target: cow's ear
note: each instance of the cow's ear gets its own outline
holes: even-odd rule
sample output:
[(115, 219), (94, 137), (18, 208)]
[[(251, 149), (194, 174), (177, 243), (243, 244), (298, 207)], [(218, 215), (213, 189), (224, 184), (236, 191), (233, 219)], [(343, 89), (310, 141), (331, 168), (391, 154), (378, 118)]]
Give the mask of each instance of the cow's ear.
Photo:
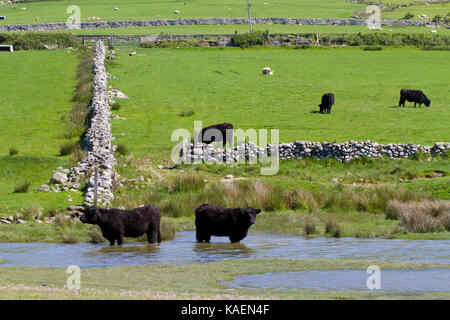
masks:
[(261, 211), (261, 209), (257, 209), (256, 212), (256, 214), (259, 214)]

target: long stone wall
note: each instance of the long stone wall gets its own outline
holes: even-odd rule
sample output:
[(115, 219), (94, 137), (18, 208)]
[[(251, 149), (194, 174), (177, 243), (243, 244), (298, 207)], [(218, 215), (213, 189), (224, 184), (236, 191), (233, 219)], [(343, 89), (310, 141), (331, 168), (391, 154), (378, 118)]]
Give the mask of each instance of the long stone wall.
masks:
[[(375, 158), (385, 156), (391, 158), (411, 158), (420, 153), (436, 156), (450, 150), (450, 143), (446, 142), (438, 142), (431, 146), (424, 146), (416, 144), (396, 144), (394, 143), (385, 145), (370, 141), (358, 142), (351, 140), (351, 141), (339, 144), (334, 142), (323, 142), (295, 141), (291, 143), (282, 143), (278, 145), (279, 159), (285, 159), (314, 157), (323, 159), (334, 158), (341, 162), (347, 162), (354, 158), (366, 157)], [(217, 150), (211, 145), (202, 144), (201, 147), (195, 148), (193, 144), (189, 144), (186, 157), (189, 163), (195, 161), (206, 161), (211, 162), (218, 161), (220, 162), (227, 157), (222, 150)], [(258, 158), (264, 153), (272, 154), (276, 149), (276, 145), (268, 145), (266, 149), (251, 143), (234, 147), (228, 155), (227, 161), (237, 161), (244, 158), (247, 160)]]
[[(106, 21), (84, 22), (80, 22), (80, 29), (86, 29), (120, 28), (131, 27), (171, 26), (180, 25), (235, 25), (248, 24), (248, 18), (201, 18), (197, 19), (182, 19), (160, 20), (117, 21)], [(358, 26), (363, 26), (367, 25), (367, 21), (363, 19), (335, 19), (313, 18), (282, 18), (274, 17), (272, 18), (256, 18), (252, 19), (252, 24), (258, 24), (269, 25), (273, 24), (290, 25), (335, 25)], [(70, 29), (66, 23), (46, 23), (42, 24), (32, 24), (10, 25), (4, 25), (0, 26), (0, 32), (37, 31), (62, 30)], [(382, 20), (382, 25), (389, 26), (416, 26), (435, 25), (432, 23), (423, 21), (403, 20)]]
[(107, 88), (107, 74), (104, 63), (106, 56), (106, 47), (102, 41), (98, 41), (95, 46), (93, 91), (94, 95), (91, 104), (91, 113), (88, 128), (83, 143), (83, 149), (88, 153), (85, 157), (69, 174), (69, 181), (74, 181), (78, 182), (81, 176), (93, 174), (89, 178), (85, 195), (85, 203), (91, 206), (94, 202), (95, 173), (95, 168), (99, 167), (98, 182), (98, 198), (97, 200), (99, 204), (108, 204), (113, 199), (112, 186), (112, 180), (113, 170), (116, 164), (111, 143), (113, 139), (110, 122), (111, 114), (108, 101), (109, 99)]

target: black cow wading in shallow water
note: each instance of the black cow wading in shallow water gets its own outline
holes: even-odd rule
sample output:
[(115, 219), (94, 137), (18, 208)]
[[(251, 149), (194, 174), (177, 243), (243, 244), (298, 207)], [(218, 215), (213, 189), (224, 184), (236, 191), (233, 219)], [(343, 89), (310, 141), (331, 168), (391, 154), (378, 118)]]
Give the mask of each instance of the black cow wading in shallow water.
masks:
[(331, 109), (333, 105), (335, 102), (335, 98), (333, 93), (327, 93), (322, 96), (322, 102), (323, 103), (319, 104), (320, 109), (319, 113), (324, 113), (325, 111), (329, 114), (331, 113)]
[(84, 223), (98, 225), (100, 228), (104, 237), (110, 242), (110, 245), (114, 245), (115, 241), (121, 246), (123, 243), (123, 237), (138, 237), (146, 233), (149, 243), (161, 242), (160, 224), (161, 214), (159, 209), (155, 206), (151, 205), (141, 207), (128, 210), (110, 209), (106, 209), (91, 207), (87, 207), (80, 219)]
[(228, 236), (231, 242), (238, 242), (245, 238), (251, 225), (255, 224), (256, 216), (262, 211), (259, 209), (255, 209), (251, 207), (245, 208), (225, 208), (207, 204), (201, 204), (196, 210), (196, 216), (195, 220), (196, 228), (196, 237), (198, 242), (209, 242), (212, 235), (217, 236)]
[(416, 107), (416, 104), (419, 103), (419, 107), (421, 107), (421, 104), (425, 104), (428, 108), (430, 105), (430, 101), (421, 90), (413, 90), (401, 89), (400, 93), (400, 97), (399, 106), (400, 108), (403, 104), (403, 107), (405, 107), (405, 101), (412, 102), (414, 102), (414, 107)]

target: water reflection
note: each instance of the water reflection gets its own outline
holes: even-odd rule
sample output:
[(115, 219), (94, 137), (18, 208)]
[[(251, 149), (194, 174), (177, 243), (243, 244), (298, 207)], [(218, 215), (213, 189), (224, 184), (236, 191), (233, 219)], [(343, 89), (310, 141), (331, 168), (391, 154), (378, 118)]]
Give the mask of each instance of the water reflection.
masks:
[(226, 259), (246, 259), (251, 257), (252, 253), (255, 253), (255, 250), (246, 246), (244, 243), (196, 243), (193, 248), (193, 252), (197, 254), (197, 258), (200, 262), (203, 261), (216, 261)]

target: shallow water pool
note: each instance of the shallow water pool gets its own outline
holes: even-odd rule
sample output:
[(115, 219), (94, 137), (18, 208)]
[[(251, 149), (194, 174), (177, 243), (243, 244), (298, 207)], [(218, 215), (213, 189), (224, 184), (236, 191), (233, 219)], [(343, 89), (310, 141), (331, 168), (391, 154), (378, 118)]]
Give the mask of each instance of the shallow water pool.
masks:
[(324, 290), (333, 291), (389, 291), (403, 293), (436, 292), (450, 292), (450, 269), (434, 269), (430, 270), (380, 270), (380, 288), (369, 290), (366, 283), (368, 278), (372, 274), (367, 274), (365, 270), (318, 270), (291, 272), (281, 272), (239, 276), (235, 277), (234, 281), (223, 283), (233, 288), (240, 289), (289, 289), (293, 290), (304, 289)]
[(130, 243), (126, 244), (122, 247), (115, 246), (111, 247), (107, 244), (92, 244), (88, 243), (72, 244), (46, 243), (0, 243), (0, 260), (4, 262), (1, 266), (40, 266), (63, 267), (74, 264), (84, 268), (95, 267), (108, 267), (126, 265), (172, 264), (184, 264), (213, 262), (229, 259), (275, 258), (298, 259), (337, 258), (399, 261), (406, 262), (450, 263), (450, 240), (404, 240), (337, 238), (330, 238), (320, 237), (308, 239), (302, 236), (258, 233), (252, 233), (240, 243), (230, 244), (227, 237), (213, 237), (210, 243), (195, 243), (195, 231), (178, 233), (176, 239), (158, 244)]

